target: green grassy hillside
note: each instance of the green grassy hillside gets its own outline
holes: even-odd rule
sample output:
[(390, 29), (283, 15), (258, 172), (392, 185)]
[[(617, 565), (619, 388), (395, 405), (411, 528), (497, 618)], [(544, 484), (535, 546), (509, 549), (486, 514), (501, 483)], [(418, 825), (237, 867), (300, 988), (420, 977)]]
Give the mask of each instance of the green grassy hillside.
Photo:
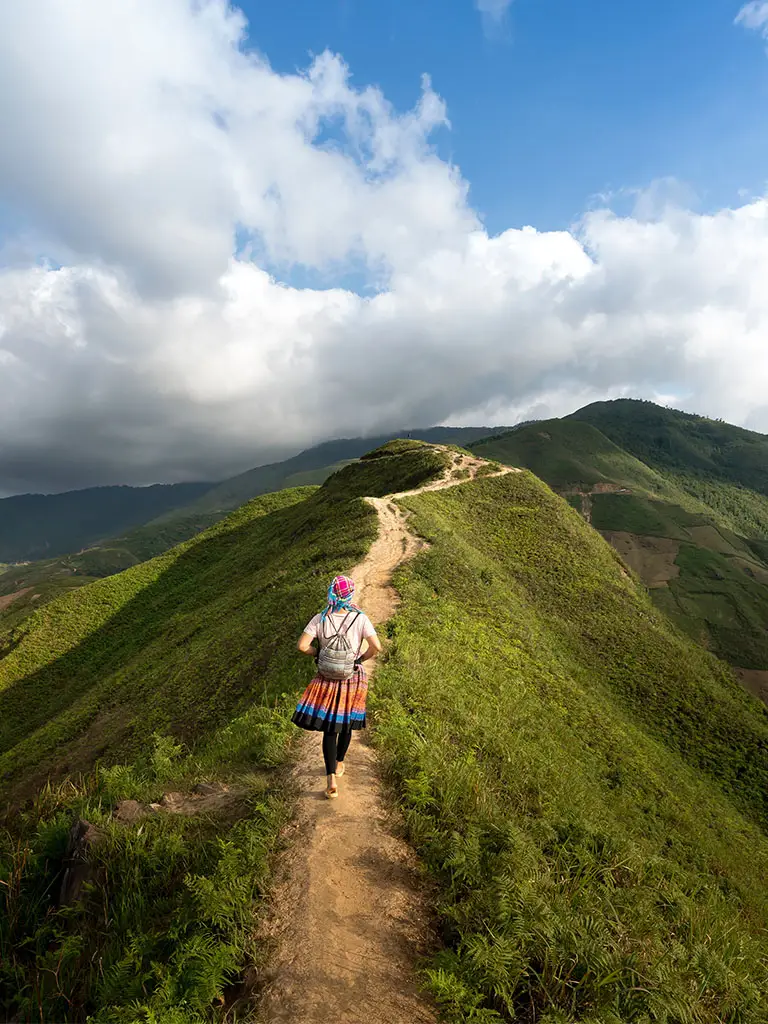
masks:
[(590, 424), (553, 419), (539, 422), (475, 442), (471, 446), (473, 451), (482, 457), (530, 469), (558, 491), (586, 488), (603, 482), (653, 493), (664, 487), (663, 478), (615, 444)]
[(215, 514), (208, 513), (182, 514), (152, 522), (129, 531), (120, 537), (105, 541), (74, 554), (8, 566), (0, 566), (0, 632), (18, 624), (30, 613), (62, 594), (104, 577), (113, 575), (165, 552), (171, 548), (201, 533), (224, 517), (224, 512)]
[[(611, 542), (651, 589), (656, 604), (691, 636), (734, 665), (753, 670), (768, 670), (768, 497), (735, 482), (741, 472), (738, 456), (733, 467), (719, 468), (721, 448), (733, 452), (734, 439), (748, 433), (753, 454), (766, 439), (731, 427), (642, 403), (622, 401), (591, 406), (572, 417), (535, 424), (471, 445), (477, 454), (530, 469), (568, 499)], [(667, 453), (648, 466), (637, 457), (656, 451)], [(744, 480), (755, 480), (753, 463), (747, 458)], [(618, 446), (624, 439), (635, 446), (629, 451)], [(596, 426), (611, 428), (612, 440)], [(684, 462), (692, 450), (691, 463)]]
[(493, 433), (493, 427), (434, 427), (384, 435), (377, 437), (340, 439), (327, 442), (301, 452), (296, 456), (281, 462), (259, 467), (223, 482), (191, 504), (188, 510), (203, 512), (231, 510), (257, 494), (286, 487), (322, 483), (328, 476), (372, 450), (408, 433), (410, 438), (436, 444), (466, 444)]
[(692, 474), (732, 484), (768, 495), (768, 437), (723, 422), (662, 407), (651, 402), (623, 399), (614, 401), (594, 403), (576, 412), (568, 418), (590, 423), (626, 451), (634, 455), (653, 468)]
[(78, 556), (64, 558), (28, 563), (6, 567), (0, 571), (0, 633), (15, 626), (35, 610), (57, 597), (96, 579), (78, 570), (75, 564)]
[[(179, 736), (193, 736), (201, 724), (220, 724), (240, 701), (248, 670), (241, 659), (250, 657), (258, 665), (258, 649), (247, 655), (244, 646), (258, 635), (258, 626), (249, 622), (249, 609), (258, 604), (258, 573), (289, 543), (282, 532), (274, 539), (269, 529), (279, 523), (289, 531), (295, 523), (287, 513), (293, 505), (299, 518), (304, 514), (306, 491), (282, 491), (256, 500), (199, 539), (118, 575), (92, 583), (42, 608), (0, 639), (0, 777), (6, 797), (43, 782), (48, 775), (91, 765), (96, 755), (135, 752), (151, 729), (172, 729)], [(227, 651), (218, 648), (215, 629), (202, 629), (207, 610), (227, 638)], [(239, 622), (243, 648), (234, 649), (230, 635)], [(238, 672), (239, 685), (225, 684), (227, 671)]]
[(390, 629), (389, 657), (376, 682), (377, 738), (411, 836), (436, 882), (444, 948), (428, 970), (431, 986), (451, 1021), (628, 1022), (763, 1022), (768, 996), (765, 871), (768, 866), (766, 783), (768, 768), (768, 715), (713, 658), (680, 636), (623, 573), (614, 553), (567, 505), (529, 474), (517, 474), (405, 500), (431, 549), (399, 573), (397, 584), (405, 600)]
[[(307, 564), (323, 566), (310, 571), (309, 580), (356, 559), (363, 551), (360, 538), (372, 539), (377, 529), (370, 507), (353, 501), (360, 494), (376, 495), (415, 486), (441, 472), (449, 456), (417, 442), (402, 442), (400, 447), (384, 447), (381, 458), (364, 462), (332, 476), (323, 489), (292, 489), (257, 498), (202, 535), (121, 574), (94, 582), (41, 608), (14, 629), (0, 635), (0, 777), (6, 798), (36, 785), (50, 773), (88, 766), (98, 754), (134, 753), (150, 729), (164, 729), (186, 739), (219, 724), (252, 699), (251, 680), (269, 663), (278, 641), (271, 636), (286, 613), (291, 617), (290, 630), (303, 623), (304, 611), (286, 612), (293, 601), (306, 605), (285, 583), (291, 571), (305, 588)], [(275, 579), (283, 580), (274, 608), (260, 609), (275, 588)]]
[[(409, 833), (430, 872), (443, 947), (429, 966), (430, 985), (452, 1021), (526, 1021), (538, 1024), (761, 1023), (768, 994), (765, 873), (768, 868), (768, 711), (742, 691), (725, 667), (674, 629), (627, 574), (614, 552), (567, 504), (529, 473), (481, 480), (403, 500), (430, 547), (397, 575), (404, 603), (387, 629), (389, 648), (374, 685), (377, 740)], [(257, 499), (199, 538), (159, 558), (63, 597), (26, 620), (0, 651), (2, 770), (6, 798), (19, 799), (50, 768), (61, 781), (8, 820), (0, 841), (0, 878), (6, 911), (0, 918), (0, 1006), (11, 1019), (180, 1024), (225, 1019), (216, 1002), (263, 953), (252, 918), (269, 880), (270, 853), (287, 807), (278, 767), (290, 755), (288, 717), (307, 672), (293, 645), (300, 628), (320, 603), (330, 574), (353, 566), (376, 536), (376, 513), (356, 495), (418, 487), (448, 466), (446, 453), (400, 443), (341, 471), (316, 492)], [(233, 797), (220, 812), (188, 817), (159, 813), (133, 821), (114, 818), (118, 799), (156, 800), (169, 789), (187, 793), (201, 781), (228, 784)], [(96, 829), (87, 884), (74, 906), (55, 906), (67, 834), (78, 816)], [(64, 778), (99, 755), (105, 768), (80, 780)]]
[[(323, 491), (286, 491), (257, 498), (203, 535), (158, 558), (62, 597), (34, 614), (0, 643), (0, 775), (4, 802), (30, 799), (49, 774), (58, 784), (45, 790), (21, 815), (14, 809), (0, 838), (0, 881), (5, 913), (0, 916), (0, 1006), (6, 1015), (39, 1021), (92, 1019), (102, 1022), (168, 1021), (174, 1024), (201, 1022), (215, 996), (236, 981), (243, 964), (258, 956), (252, 925), (253, 906), (266, 881), (269, 855), (285, 812), (281, 784), (273, 769), (285, 759), (291, 696), (306, 678), (306, 665), (295, 653), (295, 638), (322, 602), (330, 575), (356, 564), (378, 532), (374, 509), (333, 481)], [(227, 784), (236, 798), (219, 811), (189, 818), (161, 813), (131, 824), (116, 820), (111, 810), (121, 798), (156, 802), (168, 788), (188, 792), (199, 782)], [(76, 907), (56, 908), (68, 832), (78, 816), (87, 819), (100, 837), (93, 856), (94, 883)], [(378, 492), (425, 482), (443, 470), (448, 456), (420, 445), (379, 460)], [(79, 777), (99, 759), (103, 767), (96, 775)]]

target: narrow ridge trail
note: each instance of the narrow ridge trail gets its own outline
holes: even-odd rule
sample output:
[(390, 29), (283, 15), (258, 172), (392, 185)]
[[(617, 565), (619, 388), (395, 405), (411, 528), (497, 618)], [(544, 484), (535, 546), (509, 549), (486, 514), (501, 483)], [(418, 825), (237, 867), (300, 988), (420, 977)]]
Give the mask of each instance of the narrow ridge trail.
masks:
[[(356, 732), (346, 759), (346, 774), (339, 781), (340, 798), (332, 802), (323, 798), (325, 778), (318, 734), (303, 734), (295, 774), (299, 795), (289, 852), (275, 886), (272, 909), (264, 926), (263, 937), (275, 939), (277, 948), (261, 1001), (259, 1019), (269, 1024), (436, 1024), (437, 1012), (420, 990), (413, 965), (434, 941), (417, 861), (408, 844), (394, 834), (391, 813), (384, 807), (373, 748)], [(391, 617), (399, 601), (391, 581), (394, 570), (426, 545), (408, 529), (407, 514), (394, 503), (399, 498), (467, 483), (475, 478), (486, 461), (452, 453), (452, 463), (442, 478), (419, 489), (367, 500), (379, 516), (379, 532), (366, 557), (350, 574), (356, 583), (356, 598), (377, 627)], [(490, 476), (516, 471), (505, 467)]]

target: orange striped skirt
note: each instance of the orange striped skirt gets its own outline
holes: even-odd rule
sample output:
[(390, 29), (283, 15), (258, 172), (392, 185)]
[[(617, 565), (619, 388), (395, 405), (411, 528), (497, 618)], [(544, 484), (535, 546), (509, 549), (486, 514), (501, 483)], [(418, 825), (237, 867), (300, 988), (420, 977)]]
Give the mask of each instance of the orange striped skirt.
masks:
[(292, 717), (293, 723), (303, 729), (330, 732), (340, 732), (352, 729), (361, 729), (366, 727), (366, 705), (368, 689), (367, 675), (362, 668), (358, 668), (354, 675), (347, 681), (328, 680), (319, 675), (312, 679), (301, 698)]

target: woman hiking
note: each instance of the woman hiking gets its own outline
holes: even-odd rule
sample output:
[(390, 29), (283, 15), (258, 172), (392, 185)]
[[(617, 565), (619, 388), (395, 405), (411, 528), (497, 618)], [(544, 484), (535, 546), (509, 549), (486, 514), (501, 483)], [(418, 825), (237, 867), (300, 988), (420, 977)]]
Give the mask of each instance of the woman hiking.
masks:
[[(322, 746), (327, 778), (326, 798), (332, 799), (338, 796), (337, 777), (344, 775), (344, 761), (354, 729), (363, 729), (366, 724), (367, 675), (361, 665), (383, 649), (369, 617), (352, 603), (355, 585), (351, 578), (339, 575), (334, 578), (328, 590), (326, 608), (308, 623), (298, 641), (298, 650), (304, 654), (315, 654), (318, 670), (298, 704), (292, 720), (299, 728), (324, 732)], [(317, 641), (317, 650), (313, 652), (312, 641)], [(363, 641), (367, 642), (366, 651), (362, 651)]]

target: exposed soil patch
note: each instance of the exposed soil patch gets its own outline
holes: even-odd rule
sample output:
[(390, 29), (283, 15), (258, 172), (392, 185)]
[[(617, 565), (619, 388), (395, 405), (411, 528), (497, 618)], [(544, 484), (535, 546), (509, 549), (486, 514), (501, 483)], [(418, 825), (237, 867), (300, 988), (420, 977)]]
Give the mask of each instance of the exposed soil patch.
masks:
[(611, 493), (628, 494), (632, 493), (631, 489), (627, 487), (606, 481), (598, 482), (593, 485), (590, 493), (595, 494)]
[(680, 571), (675, 562), (679, 549), (679, 543), (669, 538), (636, 535), (622, 531), (604, 531), (603, 535), (621, 556), (627, 564), (642, 580), (651, 589), (667, 586), (669, 580), (677, 577)]
[(3, 596), (0, 596), (0, 612), (4, 611), (7, 608), (16, 600), (21, 597), (32, 589), (32, 587), (25, 587), (11, 594)]
[(592, 521), (593, 501), (593, 495), (608, 493), (631, 494), (631, 489), (611, 482), (597, 482), (589, 489), (577, 487), (557, 492), (564, 497), (575, 495), (581, 498), (581, 513), (586, 522), (591, 525)]
[(735, 668), (735, 671), (743, 684), (748, 691), (768, 705), (768, 670), (758, 670)]

